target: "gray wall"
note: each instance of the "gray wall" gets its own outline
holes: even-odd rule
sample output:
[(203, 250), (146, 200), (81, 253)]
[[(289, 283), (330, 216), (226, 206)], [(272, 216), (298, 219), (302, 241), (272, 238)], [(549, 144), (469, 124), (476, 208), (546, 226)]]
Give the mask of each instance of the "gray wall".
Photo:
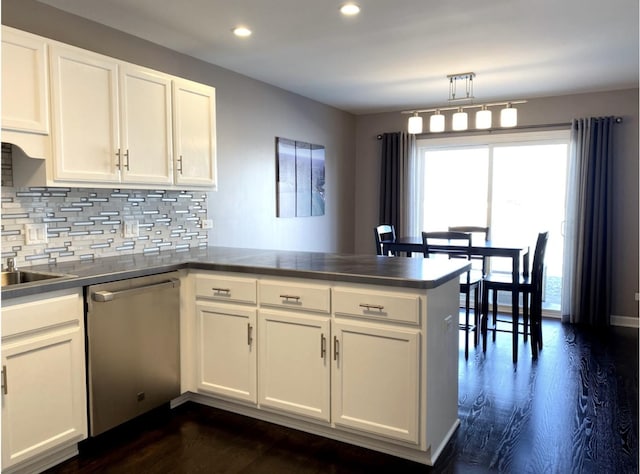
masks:
[[(49, 7), (32, 0), (2, 0), (2, 23), (125, 60), (215, 86), (217, 93), (219, 192), (209, 194), (209, 215), (215, 223), (209, 238), (210, 244), (267, 248), (373, 253), (372, 228), (377, 223), (379, 172), (379, 132), (404, 130), (406, 117), (398, 113), (355, 116), (346, 113), (131, 36)], [(568, 122), (575, 117), (610, 115), (623, 116), (624, 122), (616, 127), (616, 155), (614, 174), (613, 314), (638, 318), (638, 306), (633, 297), (638, 288), (638, 194), (638, 89), (535, 99), (519, 107), (520, 125)], [(325, 217), (279, 219), (275, 218), (275, 175), (274, 140), (278, 136), (326, 145), (327, 204)]]
[[(13, 27), (120, 59), (214, 86), (217, 99), (218, 191), (209, 194), (208, 217), (213, 220), (214, 227), (209, 236), (209, 245), (324, 251), (350, 252), (353, 248), (354, 176), (354, 148), (355, 116), (249, 78), (53, 8), (32, 0), (2, 0), (2, 23)], [(276, 218), (275, 179), (275, 136), (324, 145), (326, 157), (326, 207), (324, 216), (286, 219)]]
[[(638, 318), (638, 302), (634, 301), (634, 294), (638, 291), (639, 251), (638, 231), (639, 227), (639, 147), (638, 89), (533, 99), (526, 104), (518, 105), (520, 126), (570, 122), (572, 118), (610, 115), (621, 116), (624, 122), (615, 126), (615, 150), (613, 186), (614, 211), (613, 216), (613, 288), (612, 315)], [(356, 178), (355, 251), (361, 253), (374, 252), (372, 230), (378, 220), (379, 156), (379, 141), (375, 138), (379, 133), (405, 130), (407, 116), (399, 113), (378, 114), (359, 116), (356, 125)]]

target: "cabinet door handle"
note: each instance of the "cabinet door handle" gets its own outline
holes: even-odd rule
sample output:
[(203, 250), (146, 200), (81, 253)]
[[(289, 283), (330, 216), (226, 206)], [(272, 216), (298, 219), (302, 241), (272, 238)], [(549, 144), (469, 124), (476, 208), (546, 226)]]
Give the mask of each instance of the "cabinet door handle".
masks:
[(127, 148), (124, 155), (126, 160), (125, 163), (125, 167), (128, 172), (130, 170), (129, 159), (129, 151)]
[(299, 296), (282, 294), (279, 297), (285, 300), (294, 300), (297, 302), (302, 298)]
[(247, 340), (248, 345), (251, 346), (252, 342), (252, 327), (250, 323), (248, 323)]
[(211, 288), (211, 290), (216, 293), (223, 293), (227, 295), (230, 295), (231, 291), (229, 288), (218, 288), (215, 287)]
[(118, 148), (116, 153), (115, 154), (118, 159), (117, 163), (116, 164), (117, 169), (119, 170), (123, 169), (121, 167), (121, 152), (120, 148)]
[(359, 304), (359, 306), (366, 309), (366, 310), (370, 310), (374, 309), (380, 311), (384, 310), (384, 306), (380, 305), (376, 305), (363, 303), (361, 304)]
[(337, 361), (339, 353), (339, 342), (337, 336), (334, 336), (334, 361)]
[(322, 332), (321, 337), (321, 349), (320, 353), (321, 355), (321, 359), (324, 359), (326, 355), (326, 338)]
[(4, 395), (8, 395), (7, 376), (7, 369), (5, 365), (3, 365), (2, 370), (2, 390)]
[(179, 155), (179, 157), (177, 161), (178, 162), (178, 166), (177, 170), (181, 175), (183, 172), (183, 156), (181, 155)]

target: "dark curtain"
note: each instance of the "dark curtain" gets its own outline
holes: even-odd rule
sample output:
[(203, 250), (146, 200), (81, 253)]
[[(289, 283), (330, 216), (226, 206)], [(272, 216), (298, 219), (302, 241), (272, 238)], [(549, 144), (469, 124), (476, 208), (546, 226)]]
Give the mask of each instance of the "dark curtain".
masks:
[(384, 133), (382, 137), (381, 156), (379, 224), (388, 224), (393, 225), (401, 235), (405, 225), (403, 215), (402, 202), (406, 187), (406, 180), (408, 163), (409, 143), (408, 133), (403, 132), (396, 132), (392, 133)]
[(612, 197), (613, 133), (615, 117), (575, 119), (572, 123), (568, 192), (567, 221), (567, 244), (565, 248), (565, 270), (567, 277), (563, 283), (566, 287), (563, 296), (563, 320), (571, 322), (599, 326), (609, 326), (611, 294), (611, 249)]

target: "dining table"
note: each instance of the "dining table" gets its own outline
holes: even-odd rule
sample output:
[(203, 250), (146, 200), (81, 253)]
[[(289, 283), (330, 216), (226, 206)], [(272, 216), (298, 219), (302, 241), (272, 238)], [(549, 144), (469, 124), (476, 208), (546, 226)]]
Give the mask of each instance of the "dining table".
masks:
[[(468, 249), (471, 256), (484, 257), (502, 257), (511, 259), (512, 279), (512, 306), (511, 310), (513, 327), (512, 334), (512, 347), (513, 363), (517, 363), (518, 355), (518, 339), (519, 301), (520, 262), (523, 261), (523, 276), (529, 273), (529, 245), (515, 242), (504, 241), (499, 239), (472, 239), (471, 247), (463, 246), (458, 243), (450, 242), (446, 240), (429, 242), (429, 250), (441, 253), (460, 253)], [(424, 248), (421, 236), (399, 237), (392, 241), (381, 241), (383, 255), (399, 255), (404, 254), (410, 258), (414, 254), (423, 254)], [(487, 329), (488, 314), (482, 314), (481, 329), (484, 335)]]

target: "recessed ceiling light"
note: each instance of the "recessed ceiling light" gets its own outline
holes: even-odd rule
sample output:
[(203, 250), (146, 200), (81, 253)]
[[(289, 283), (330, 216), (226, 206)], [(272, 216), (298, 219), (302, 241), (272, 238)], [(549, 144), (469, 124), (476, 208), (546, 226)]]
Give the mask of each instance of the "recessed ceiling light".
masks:
[(343, 15), (347, 15), (349, 16), (358, 14), (360, 12), (360, 8), (357, 4), (353, 3), (347, 3), (343, 5), (342, 5), (340, 9), (340, 11)]
[(247, 37), (251, 35), (252, 31), (246, 27), (242, 26), (237, 26), (239, 27), (236, 27), (232, 30), (234, 34), (235, 35), (239, 37)]

